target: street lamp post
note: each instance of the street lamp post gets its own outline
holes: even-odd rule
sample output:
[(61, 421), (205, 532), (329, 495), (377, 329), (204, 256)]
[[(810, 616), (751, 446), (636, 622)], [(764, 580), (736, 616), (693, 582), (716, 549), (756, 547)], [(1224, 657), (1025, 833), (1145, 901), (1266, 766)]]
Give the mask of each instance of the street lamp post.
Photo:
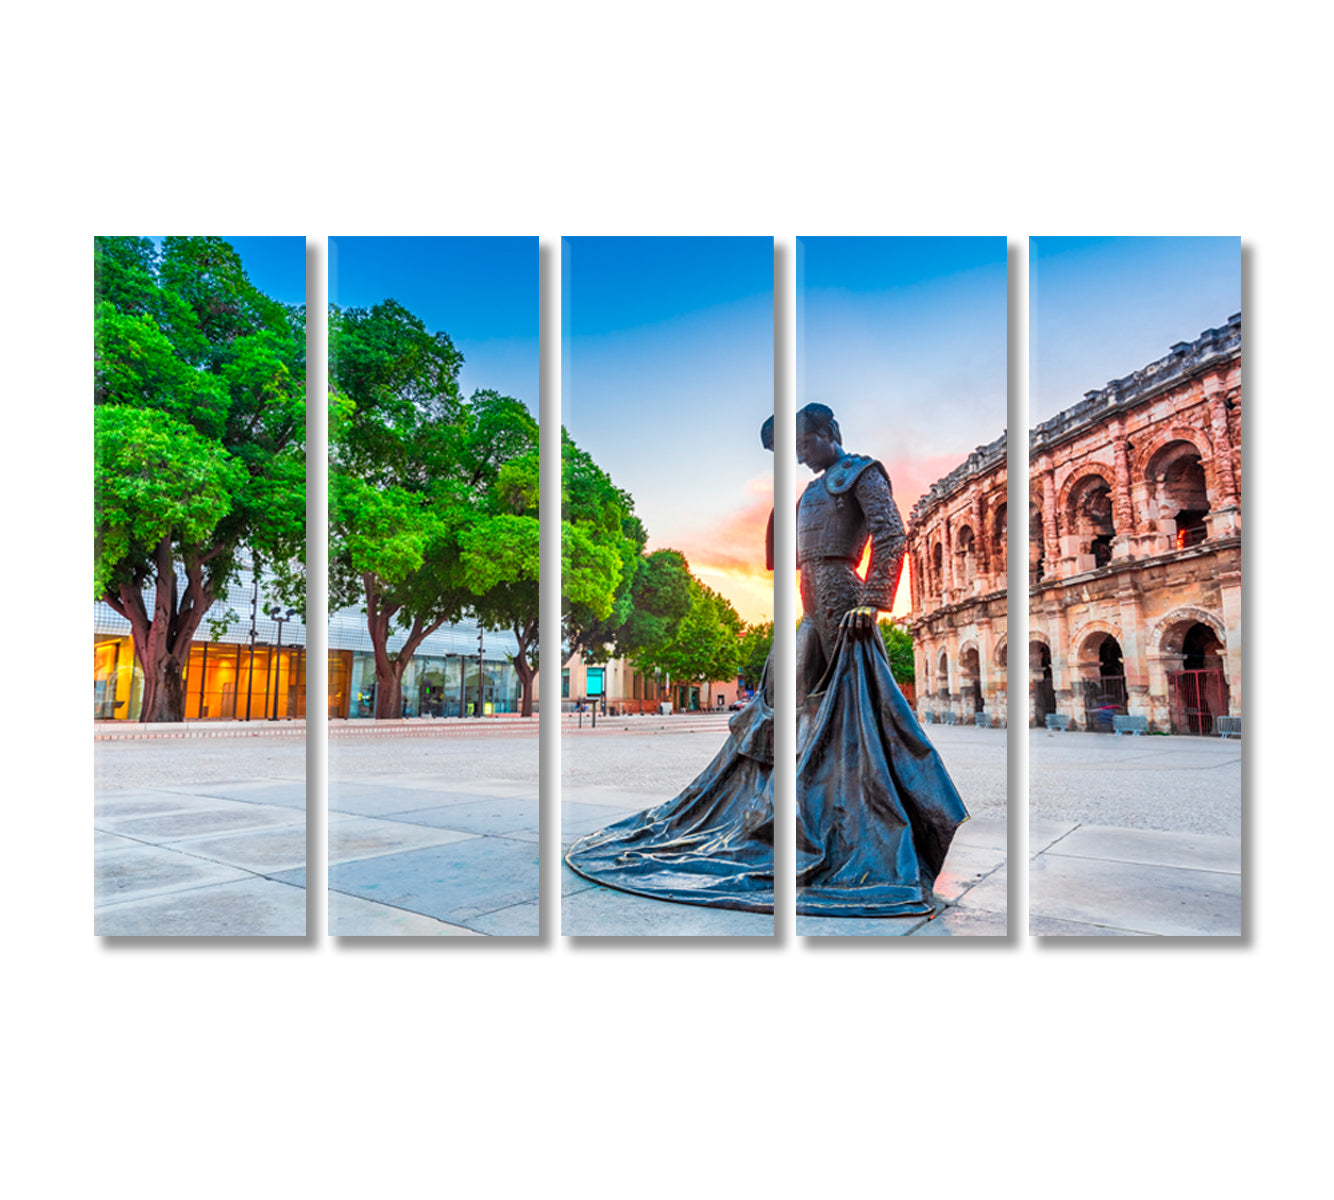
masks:
[(484, 685), (483, 679), (484, 661), (483, 651), (484, 641), (484, 631), (479, 625), (478, 634), (478, 643), (479, 647), (478, 658), (478, 698), (474, 716), (480, 718), (483, 714), (483, 707)]
[[(296, 610), (290, 607), (284, 611), (278, 604), (265, 607), (265, 612), (278, 626), (276, 654), (280, 665), (282, 628), (285, 622), (291, 620), (296, 614)], [(278, 702), (277, 667), (271, 672), (274, 695), (273, 714), (268, 720), (276, 721)], [(289, 680), (292, 673), (289, 667)]]
[(249, 658), (247, 682), (247, 699), (245, 721), (251, 721), (251, 711), (253, 676), (253, 661), (257, 630), (256, 626), (258, 606), (257, 602), (258, 592), (258, 567), (256, 567), (253, 582), (251, 613), (251, 620), (249, 634)]

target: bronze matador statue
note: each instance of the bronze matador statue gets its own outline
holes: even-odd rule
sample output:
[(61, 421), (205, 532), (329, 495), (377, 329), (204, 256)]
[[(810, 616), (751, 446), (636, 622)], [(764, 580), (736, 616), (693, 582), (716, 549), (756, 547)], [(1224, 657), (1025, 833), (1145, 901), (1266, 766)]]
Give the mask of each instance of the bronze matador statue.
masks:
[[(810, 915), (894, 916), (932, 912), (932, 887), (956, 827), (968, 813), (892, 677), (875, 618), (891, 608), (904, 554), (904, 532), (887, 474), (880, 462), (846, 453), (830, 409), (810, 404), (798, 414), (798, 458), (821, 475), (805, 490), (798, 507), (798, 559), (804, 615), (798, 633), (797, 912)], [(773, 910), (773, 702), (770, 661), (754, 699), (730, 721), (728, 741), (707, 768), (678, 797), (579, 840), (565, 857), (571, 868), (590, 879), (630, 892), (692, 904), (766, 912)], [(872, 553), (865, 582), (855, 573), (869, 539)], [(766, 448), (772, 449), (772, 417), (761, 432)]]

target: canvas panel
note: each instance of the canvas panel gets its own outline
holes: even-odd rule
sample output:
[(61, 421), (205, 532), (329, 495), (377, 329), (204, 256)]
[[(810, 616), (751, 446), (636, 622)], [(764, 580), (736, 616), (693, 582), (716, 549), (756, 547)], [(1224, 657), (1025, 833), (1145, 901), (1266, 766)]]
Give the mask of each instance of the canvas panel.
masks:
[(305, 889), (289, 877), (305, 865), (305, 490), (306, 247), (304, 237), (108, 237), (95, 239), (95, 598), (94, 607), (95, 933), (106, 936), (299, 936), (305, 933)]
[(772, 459), (761, 432), (773, 412), (773, 242), (771, 238), (574, 238), (562, 242), (563, 606), (561, 750), (563, 882), (562, 933), (568, 936), (769, 936), (773, 930), (772, 710), (763, 685), (773, 626), (773, 582), (765, 551), (773, 497)]
[(797, 932), (807, 936), (1003, 936), (1006, 932), (1008, 656), (1007, 629), (1007, 251), (1004, 237), (802, 237), (797, 242), (797, 447), (799, 456), (797, 538), (801, 623), (797, 636)]
[(538, 246), (536, 237), (330, 238), (329, 827), (329, 932), (333, 937), (539, 935), (539, 784), (535, 670), (538, 641)]
[(1030, 239), (1029, 632), (1030, 713), (1030, 933), (1042, 936), (1238, 936), (1241, 932), (1241, 380), (1240, 247), (1238, 238), (1034, 238)]

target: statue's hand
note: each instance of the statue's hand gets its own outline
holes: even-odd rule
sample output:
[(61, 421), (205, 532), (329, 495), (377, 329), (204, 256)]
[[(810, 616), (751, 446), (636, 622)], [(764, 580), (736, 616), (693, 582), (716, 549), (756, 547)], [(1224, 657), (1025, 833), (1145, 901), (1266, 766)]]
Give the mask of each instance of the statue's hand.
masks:
[(865, 638), (870, 636), (872, 630), (876, 628), (877, 609), (870, 606), (861, 606), (847, 611), (841, 621), (840, 627), (848, 631), (852, 637)]

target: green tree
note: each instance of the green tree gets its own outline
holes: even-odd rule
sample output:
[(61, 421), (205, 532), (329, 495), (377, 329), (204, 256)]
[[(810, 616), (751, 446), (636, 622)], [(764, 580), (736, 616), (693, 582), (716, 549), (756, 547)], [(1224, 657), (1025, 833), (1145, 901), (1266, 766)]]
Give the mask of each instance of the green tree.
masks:
[[(382, 719), (402, 716), (402, 675), (421, 642), (445, 622), (459, 620), (472, 597), (460, 561), (459, 537), (471, 523), (485, 472), (478, 463), (476, 480), (465, 472), (467, 425), (457, 377), (464, 358), (445, 333), (430, 333), (422, 321), (393, 299), (367, 309), (329, 310), (330, 606), (363, 602), (373, 654), (376, 680), (375, 716)], [(394, 654), (387, 646), (394, 629), (405, 630), (405, 644)]]
[[(459, 536), (463, 580), (474, 597), (470, 606), (484, 628), (508, 628), (518, 643), (513, 663), (521, 685), (521, 716), (532, 716), (539, 647), (539, 468), (537, 423), (521, 403), (488, 391), (473, 393), (467, 415), (469, 427), (466, 442), (473, 481), (487, 484), (479, 494), (478, 514)], [(484, 463), (478, 461), (481, 454), (495, 455)]]
[(583, 653), (591, 661), (603, 661), (608, 655), (608, 645), (631, 611), (633, 581), (647, 536), (633, 509), (633, 502), (628, 493), (616, 487), (586, 451), (580, 450), (562, 428), (562, 515), (561, 520), (563, 637), (570, 654)]
[(886, 650), (892, 674), (897, 684), (912, 684), (915, 679), (915, 670), (912, 637), (908, 630), (901, 625), (890, 620), (881, 620), (879, 627)]
[[(236, 250), (221, 238), (166, 238), (159, 249), (143, 238), (97, 238), (94, 244), (95, 594), (130, 622), (136, 656), (144, 675), (143, 721), (178, 721), (184, 718), (183, 675), (194, 633), (237, 568), (237, 553), (244, 545), (258, 561), (287, 565), (305, 553), (305, 309), (273, 301), (250, 283)], [(285, 570), (282, 577), (293, 588), (300, 573)], [(305, 592), (284, 597), (303, 608)], [(151, 614), (144, 595), (153, 588)]]
[(676, 632), (667, 643), (645, 647), (634, 658), (635, 669), (648, 673), (668, 674), (676, 683), (726, 679), (736, 675), (741, 661), (742, 622), (729, 601), (720, 594), (692, 577), (690, 588), (691, 607), (681, 620)]
[(774, 622), (769, 621), (745, 626), (741, 641), (741, 656), (738, 672), (748, 688), (753, 691), (759, 689), (764, 667), (768, 659), (774, 635)]

